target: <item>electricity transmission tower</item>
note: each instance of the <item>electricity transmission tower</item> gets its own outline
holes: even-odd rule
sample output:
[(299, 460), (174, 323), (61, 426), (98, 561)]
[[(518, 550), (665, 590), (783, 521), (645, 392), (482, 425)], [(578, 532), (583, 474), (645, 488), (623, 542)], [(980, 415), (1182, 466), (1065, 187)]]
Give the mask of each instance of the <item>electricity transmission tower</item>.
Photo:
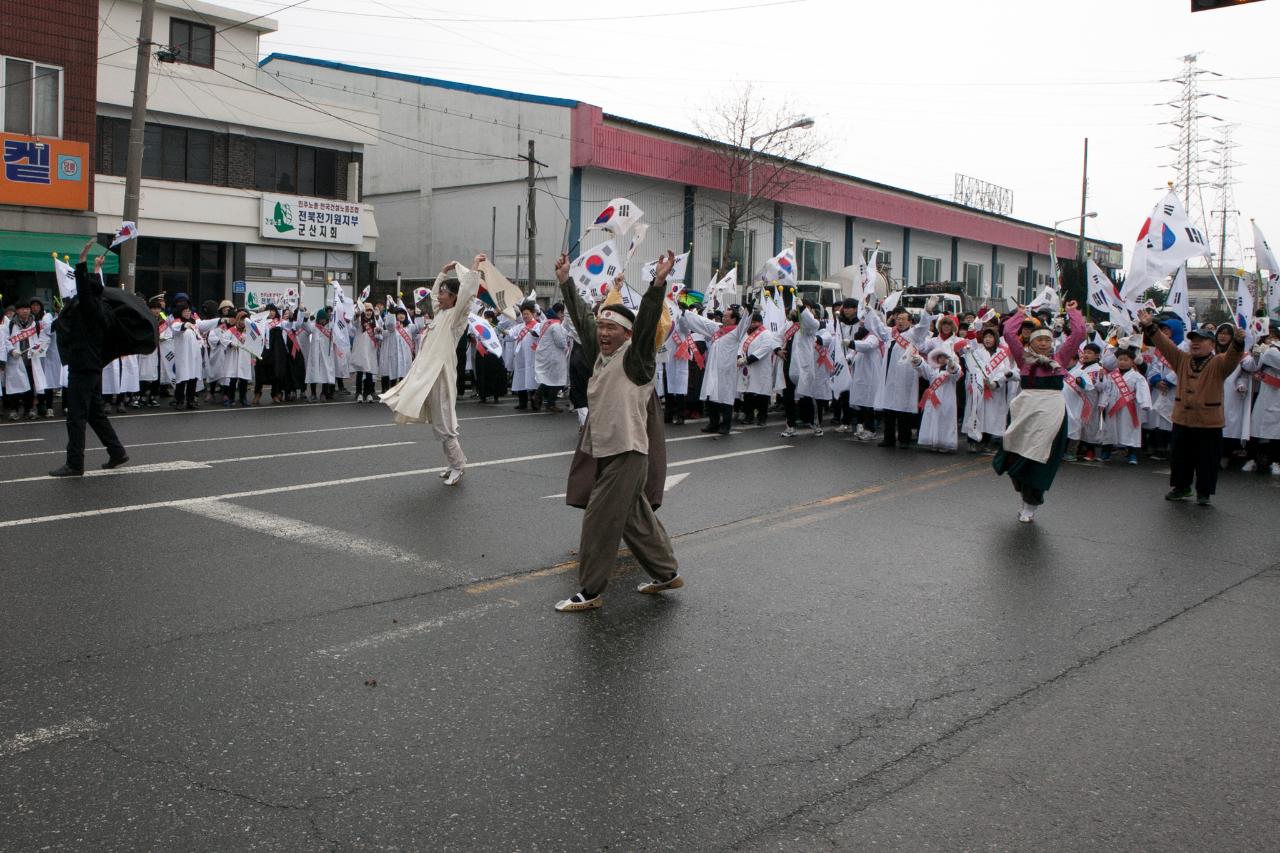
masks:
[(1233, 134), (1238, 124), (1224, 124), (1218, 130), (1218, 134), (1212, 153), (1213, 161), (1216, 166), (1215, 180), (1213, 186), (1217, 191), (1213, 213), (1215, 230), (1211, 233), (1218, 238), (1217, 260), (1220, 278), (1228, 259), (1236, 266), (1243, 266), (1243, 250), (1240, 238), (1238, 224), (1239, 211), (1234, 208), (1234, 187), (1235, 183), (1234, 168), (1243, 164), (1234, 160), (1234, 143)]
[(1199, 90), (1201, 77), (1222, 75), (1198, 66), (1198, 52), (1182, 57), (1183, 68), (1180, 74), (1164, 81), (1179, 86), (1179, 97), (1161, 105), (1174, 108), (1178, 113), (1173, 120), (1160, 123), (1177, 127), (1177, 141), (1164, 147), (1174, 152), (1174, 162), (1163, 167), (1175, 170), (1174, 191), (1181, 197), (1191, 222), (1203, 224), (1207, 221), (1200, 198), (1205, 183), (1201, 170), (1200, 144), (1210, 141), (1201, 136), (1200, 123), (1205, 120), (1222, 121), (1219, 117), (1202, 112), (1200, 101), (1204, 98), (1217, 98), (1225, 100), (1225, 96)]

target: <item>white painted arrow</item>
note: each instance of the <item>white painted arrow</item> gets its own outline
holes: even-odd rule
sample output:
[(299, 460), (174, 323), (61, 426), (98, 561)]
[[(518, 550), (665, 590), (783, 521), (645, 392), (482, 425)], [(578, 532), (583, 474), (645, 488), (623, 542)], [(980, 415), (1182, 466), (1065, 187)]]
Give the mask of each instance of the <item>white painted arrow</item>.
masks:
[(686, 472), (684, 473), (667, 475), (664, 484), (664, 492), (668, 491), (688, 477), (690, 473)]

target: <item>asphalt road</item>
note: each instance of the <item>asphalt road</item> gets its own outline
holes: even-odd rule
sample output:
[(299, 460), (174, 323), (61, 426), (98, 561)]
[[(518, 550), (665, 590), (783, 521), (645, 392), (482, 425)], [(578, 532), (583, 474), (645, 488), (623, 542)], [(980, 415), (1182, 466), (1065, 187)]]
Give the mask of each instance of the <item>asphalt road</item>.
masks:
[(662, 511), (689, 585), (664, 598), (635, 595), (639, 572), (625, 561), (599, 612), (558, 615), (550, 605), (572, 592), (580, 514), (560, 498), (576, 431), (573, 418), (464, 403), (460, 412), (470, 470), (456, 490), (440, 484), (441, 453), (427, 428), (391, 426), (385, 407), (342, 404), (137, 414), (113, 419), (134, 460), (118, 473), (55, 482), (40, 475), (61, 463), (61, 423), (0, 425), (0, 850), (1275, 850), (1280, 848), (1280, 670), (1279, 486), (1268, 476), (1226, 474), (1214, 508), (1166, 504), (1158, 465), (1065, 468), (1034, 526), (1016, 523), (1017, 497), (983, 457), (945, 456), (753, 429), (710, 439), (693, 424), (669, 429), (669, 490)]

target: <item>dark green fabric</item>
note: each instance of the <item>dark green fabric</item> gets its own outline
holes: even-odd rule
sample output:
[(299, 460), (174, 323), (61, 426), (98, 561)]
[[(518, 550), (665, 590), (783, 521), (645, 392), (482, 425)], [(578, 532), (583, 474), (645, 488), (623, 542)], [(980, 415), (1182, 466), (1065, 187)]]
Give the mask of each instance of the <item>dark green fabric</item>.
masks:
[[(17, 271), (54, 272), (52, 254), (56, 253), (73, 266), (85, 242), (95, 235), (76, 235), (29, 232), (0, 231), (0, 269)], [(103, 271), (107, 274), (118, 274), (118, 255), (107, 251)], [(91, 257), (103, 252), (100, 247), (95, 247)]]
[(1064, 415), (1061, 426), (1054, 440), (1049, 458), (1042, 464), (1002, 449), (997, 453), (992, 462), (993, 467), (997, 475), (1008, 473), (1020, 490), (1025, 484), (1042, 492), (1048, 491), (1051, 486), (1062, 461), (1068, 441), (1068, 418)]

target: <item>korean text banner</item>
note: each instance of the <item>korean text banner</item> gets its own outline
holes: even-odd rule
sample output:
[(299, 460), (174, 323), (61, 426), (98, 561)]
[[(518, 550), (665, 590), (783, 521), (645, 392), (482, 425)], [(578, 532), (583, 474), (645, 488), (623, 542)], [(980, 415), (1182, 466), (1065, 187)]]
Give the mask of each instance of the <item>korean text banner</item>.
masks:
[(0, 172), (0, 204), (8, 204), (76, 210), (87, 210), (89, 205), (89, 183), (92, 178), (88, 144), (54, 139), (41, 139), (9, 133), (0, 133), (0, 146), (3, 162)]

